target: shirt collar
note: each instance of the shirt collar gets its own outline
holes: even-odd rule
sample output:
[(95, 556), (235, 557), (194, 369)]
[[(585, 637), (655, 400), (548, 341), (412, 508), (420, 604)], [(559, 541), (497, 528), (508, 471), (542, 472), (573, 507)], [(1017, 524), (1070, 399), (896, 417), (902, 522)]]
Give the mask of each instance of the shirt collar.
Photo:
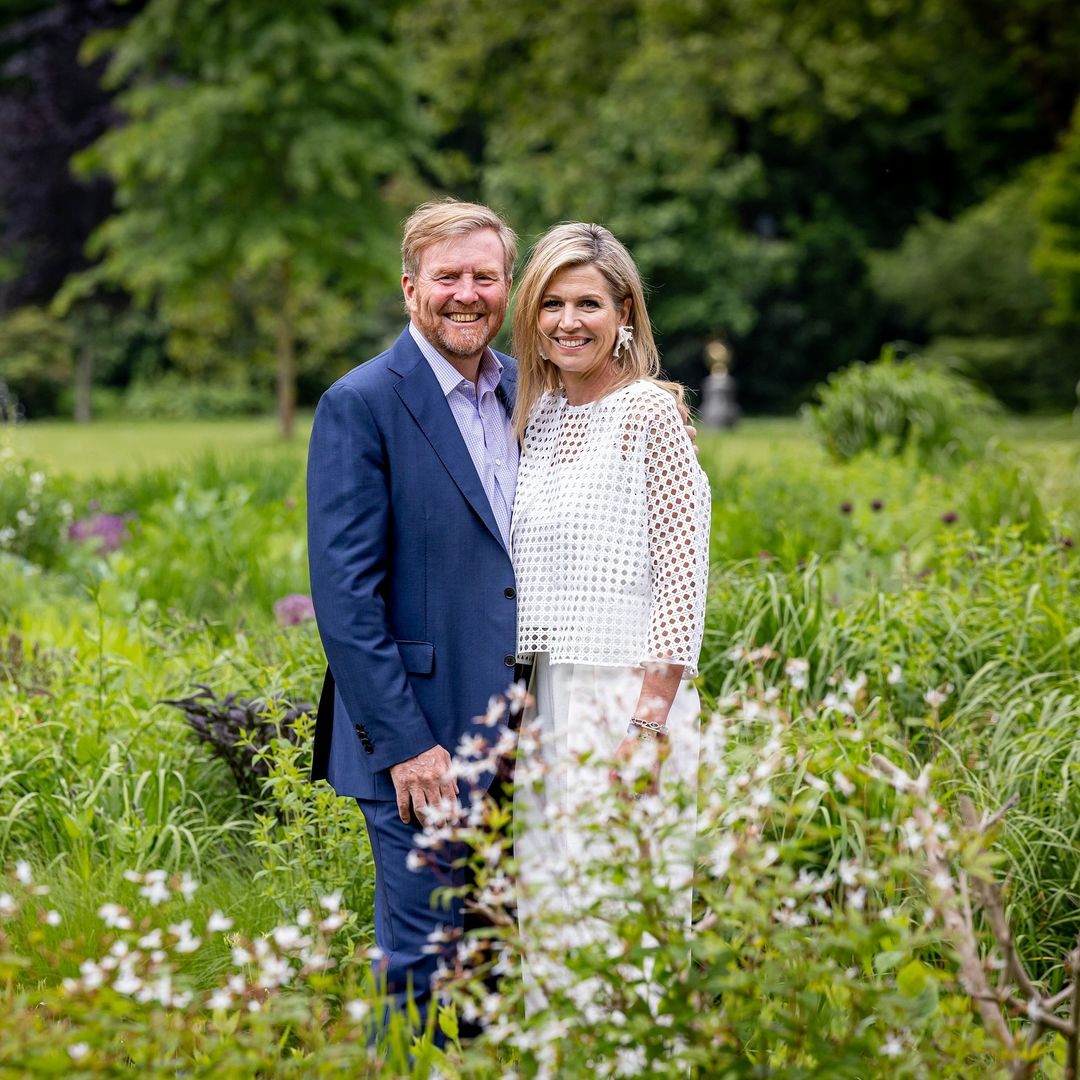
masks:
[[(409, 326), (410, 334), (435, 374), (444, 396), (448, 396), (463, 383), (468, 382), (461, 374), (410, 321)], [(477, 391), (480, 396), (490, 390), (494, 390), (500, 381), (503, 365), (489, 347), (485, 347), (480, 363)]]

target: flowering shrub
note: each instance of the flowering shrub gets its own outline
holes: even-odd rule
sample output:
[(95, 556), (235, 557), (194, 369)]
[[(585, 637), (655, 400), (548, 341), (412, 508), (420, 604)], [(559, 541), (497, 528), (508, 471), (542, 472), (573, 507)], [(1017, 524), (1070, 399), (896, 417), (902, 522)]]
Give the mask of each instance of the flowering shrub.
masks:
[[(695, 792), (682, 788), (671, 801), (647, 793), (648, 759), (622, 766), (620, 785), (572, 800), (573, 830), (586, 833), (585, 857), (552, 866), (552, 894), (572, 892), (575, 911), (556, 901), (533, 927), (520, 932), (513, 911), (512, 866), (493, 848), (492, 829), (472, 807), (444, 810), (429, 822), (420, 848), (461, 841), (472, 849), (480, 903), (494, 922), (492, 974), (503, 976), (497, 993), (468, 970), (482, 950), (477, 940), (458, 941), (442, 968), (445, 991), (465, 1016), (483, 1018), (487, 1035), (465, 1050), (465, 1075), (562, 1077), (629, 1076), (1031, 1077), (1041, 1057), (1050, 1065), (1058, 1049), (1042, 1019), (1013, 1035), (987, 1000), (987, 973), (1006, 968), (1012, 943), (985, 937), (982, 957), (968, 936), (976, 933), (965, 891), (967, 876), (987, 875), (982, 834), (959, 828), (933, 796), (929, 767), (913, 779), (888, 759), (908, 759), (881, 723), (864, 675), (843, 680), (826, 702), (805, 693), (809, 665), (795, 657), (784, 664), (788, 677), (775, 684), (757, 679), (721, 701), (704, 727), (693, 925), (678, 912), (668, 857), (681, 812), (695, 804)], [(523, 733), (518, 783), (536, 783), (535, 730)], [(756, 649), (742, 659), (759, 672), (776, 654)], [(478, 766), (502, 741), (492, 738), (486, 751), (473, 740), (467, 749)], [(1045, 1000), (1060, 1010), (1071, 1000), (1065, 990)], [(1009, 972), (997, 982), (1003, 1003), (1010, 994)], [(500, 1071), (509, 1054), (517, 1071)], [(525, 955), (525, 979), (515, 957)], [(548, 825), (560, 828), (558, 808)]]
[(0, 552), (8, 552), (44, 566), (55, 565), (60, 559), (60, 554), (73, 513), (72, 507), (62, 486), (50, 480), (45, 471), (24, 460), (16, 458), (12, 449), (0, 443)]
[[(480, 796), (464, 807), (440, 807), (420, 834), (414, 865), (436, 844), (464, 844), (475, 870), (478, 900), (493, 928), (466, 938), (436, 935), (443, 1003), (419, 1032), (416, 1015), (383, 1019), (385, 1002), (371, 974), (372, 952), (338, 888), (286, 908), (286, 920), (258, 935), (239, 933), (220, 909), (196, 920), (188, 911), (200, 888), (187, 872), (150, 869), (124, 874), (124, 894), (98, 907), (99, 932), (89, 938), (66, 933), (67, 915), (21, 862), (0, 901), (0, 974), (7, 978), (0, 1015), (0, 1069), (98, 1074), (135, 1065), (153, 1075), (322, 1075), (518, 1077), (669, 1076), (1003, 1077), (1056, 1051), (1039, 1026), (1008, 1043), (980, 1022), (968, 975), (1005, 965), (989, 939), (982, 954), (960, 955), (953, 933), (967, 875), (987, 874), (984, 845), (954, 822), (934, 797), (930, 767), (907, 779), (910, 757), (894, 738), (863, 673), (840, 679), (824, 701), (809, 692), (816, 676), (808, 662), (763, 647), (737, 650), (743, 683), (705, 718), (698, 790), (676, 783), (660, 797), (650, 790), (652, 743), (620, 766), (594, 757), (574, 762), (618, 779), (580, 792), (572, 807), (573, 830), (586, 837), (583, 856), (526, 887), (552, 899), (572, 889), (575, 906), (539, 903), (525, 934), (517, 928), (514, 863), (497, 827), (506, 814)], [(256, 844), (277, 856), (281, 902), (319, 884), (315, 847), (330, 845), (339, 853), (343, 880), (356, 877), (348, 830), (363, 831), (350, 805), (321, 786), (303, 808), (303, 767), (295, 744), (281, 738), (272, 744), (271, 791), (284, 813)], [(463, 743), (455, 768), (462, 777), (485, 768), (512, 743), (497, 701), (488, 713), (492, 736)], [(698, 823), (693, 876), (674, 881), (668, 860), (686, 812), (697, 807)], [(21, 919), (21, 934), (53, 972), (45, 987), (21, 988), (17, 976), (24, 964), (7, 929)], [(519, 740), (518, 784), (542, 782), (535, 731), (526, 727)], [(457, 1040), (459, 1018), (484, 1022), (482, 1037), (463, 1045)], [(694, 888), (693, 922), (679, 911), (678, 892)], [(925, 693), (934, 711), (944, 690), (933, 686)], [(447, 1044), (434, 1047), (436, 1025)]]
[[(84, 951), (63, 936), (64, 917), (47, 902), (47, 887), (34, 884), (29, 864), (19, 863), (10, 890), (0, 894), (0, 973), (5, 980), (0, 1021), (0, 1071), (7, 1075), (104, 1075), (135, 1070), (146, 1076), (198, 1075), (220, 1077), (343, 1075), (428, 1078), (444, 1059), (428, 1035), (417, 1039), (402, 1016), (381, 1027), (377, 1043), (371, 1036), (384, 1002), (371, 974), (369, 952), (343, 952), (334, 942), (353, 917), (341, 907), (341, 894), (323, 896), (315, 908), (300, 908), (293, 919), (252, 940), (232, 932), (232, 920), (217, 910), (198, 926), (183, 911), (199, 886), (190, 877), (157, 871), (125, 875), (138, 890), (142, 914), (113, 901), (98, 910), (102, 933), (94, 951)], [(45, 988), (19, 989), (10, 982), (22, 962), (8, 950), (4, 924), (19, 917), (39, 920), (42, 944), (55, 971), (69, 973)], [(197, 958), (215, 970), (209, 987), (197, 977)]]

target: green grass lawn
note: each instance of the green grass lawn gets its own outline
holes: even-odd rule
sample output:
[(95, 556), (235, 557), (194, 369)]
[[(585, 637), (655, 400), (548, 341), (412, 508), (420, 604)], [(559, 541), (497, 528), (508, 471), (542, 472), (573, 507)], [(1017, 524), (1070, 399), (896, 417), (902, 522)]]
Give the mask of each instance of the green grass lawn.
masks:
[[(17, 455), (80, 478), (103, 478), (155, 467), (180, 466), (208, 450), (220, 458), (263, 453), (293, 453), (301, 461), (305, 455), (312, 414), (299, 415), (293, 440), (284, 445), (272, 417), (219, 420), (168, 421), (104, 421), (82, 426), (66, 421), (43, 421), (20, 424), (8, 435)], [(702, 433), (724, 466), (766, 462), (781, 450), (812, 456), (822, 454), (811, 434), (797, 418), (753, 418), (745, 420), (734, 432)], [(1000, 438), (1017, 448), (1035, 464), (1058, 470), (1080, 467), (1080, 425), (1069, 416), (1049, 418), (1007, 418), (1000, 423)]]
[(80, 425), (67, 421), (43, 421), (20, 424), (8, 435), (0, 434), (0, 439), (9, 438), (17, 455), (28, 458), (48, 468), (82, 478), (102, 478), (138, 472), (155, 467), (182, 466), (207, 451), (222, 459), (244, 455), (294, 453), (299, 461), (305, 456), (312, 415), (307, 413), (297, 418), (296, 433), (289, 444), (283, 443), (274, 417), (180, 421), (134, 421), (112, 420)]

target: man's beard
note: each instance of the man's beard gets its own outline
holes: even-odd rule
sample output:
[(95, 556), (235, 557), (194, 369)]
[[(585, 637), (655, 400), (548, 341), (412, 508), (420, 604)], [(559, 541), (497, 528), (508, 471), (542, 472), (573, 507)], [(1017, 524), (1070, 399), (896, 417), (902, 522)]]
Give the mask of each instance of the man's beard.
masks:
[(436, 326), (437, 345), (444, 351), (454, 356), (468, 357), (482, 351), (494, 336), (489, 330), (488, 312), (482, 320), (472, 325), (464, 324), (455, 331), (447, 333), (441, 323)]

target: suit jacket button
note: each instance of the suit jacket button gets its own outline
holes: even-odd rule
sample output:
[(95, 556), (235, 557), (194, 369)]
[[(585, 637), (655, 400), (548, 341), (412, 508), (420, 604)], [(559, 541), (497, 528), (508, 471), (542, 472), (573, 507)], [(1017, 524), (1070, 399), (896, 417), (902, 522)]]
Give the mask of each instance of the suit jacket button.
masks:
[(509, 668), (513, 668), (515, 665), (515, 656), (512, 654), (508, 654), (504, 656), (504, 665)]
[(367, 734), (364, 728), (360, 724), (356, 724), (354, 727), (355, 732), (360, 740), (363, 741), (367, 738)]
[(516, 597), (516, 592), (515, 588), (511, 587), (506, 587), (504, 590), (504, 596), (509, 599), (512, 599)]

